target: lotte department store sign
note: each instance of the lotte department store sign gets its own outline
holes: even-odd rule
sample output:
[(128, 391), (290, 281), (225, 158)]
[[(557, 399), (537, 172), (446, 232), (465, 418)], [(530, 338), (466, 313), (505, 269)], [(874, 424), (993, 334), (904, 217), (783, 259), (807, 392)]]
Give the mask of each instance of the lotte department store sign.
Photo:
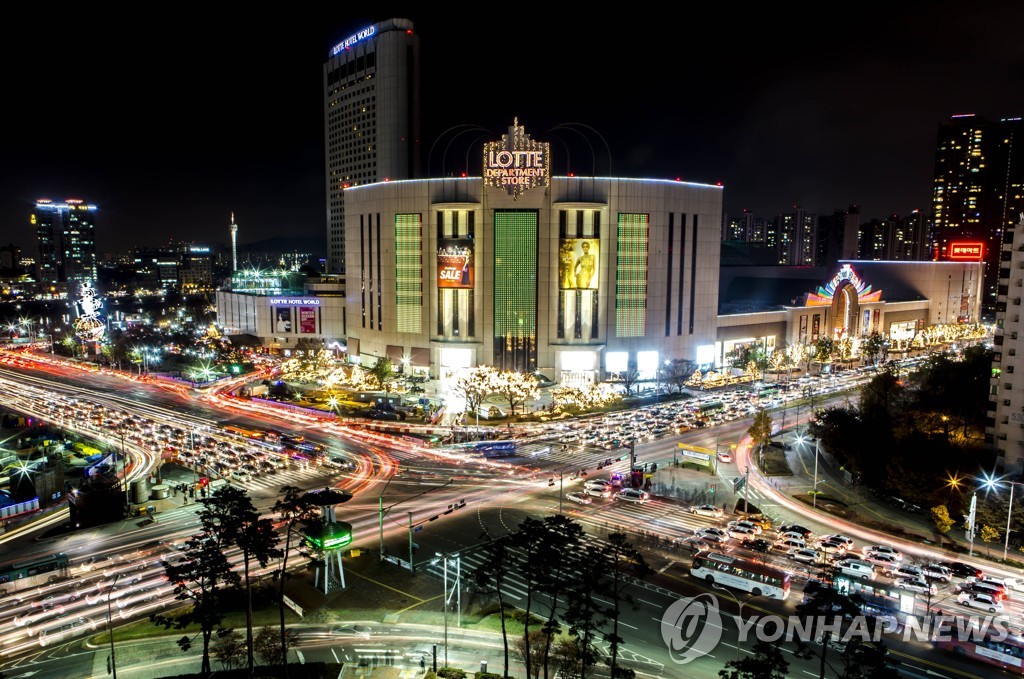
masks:
[(483, 173), (484, 185), (505, 189), (515, 200), (528, 190), (536, 187), (547, 186), (549, 181), (549, 143), (533, 141), (527, 134), (516, 118), (508, 133), (502, 136), (501, 141), (484, 143)]

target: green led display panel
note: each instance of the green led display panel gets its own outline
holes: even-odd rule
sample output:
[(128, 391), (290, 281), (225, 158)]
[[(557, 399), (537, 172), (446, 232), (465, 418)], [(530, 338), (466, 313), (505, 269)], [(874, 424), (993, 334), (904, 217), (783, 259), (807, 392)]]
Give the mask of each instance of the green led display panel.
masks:
[(536, 331), (538, 215), (535, 211), (495, 211), (494, 223), (494, 335), (532, 336)]
[(420, 214), (395, 214), (396, 298), (397, 332), (419, 333), (421, 329), (423, 296), (422, 291), (422, 226)]
[(647, 288), (648, 235), (649, 215), (641, 214), (620, 213), (618, 217), (616, 273), (616, 337), (642, 337), (645, 331)]

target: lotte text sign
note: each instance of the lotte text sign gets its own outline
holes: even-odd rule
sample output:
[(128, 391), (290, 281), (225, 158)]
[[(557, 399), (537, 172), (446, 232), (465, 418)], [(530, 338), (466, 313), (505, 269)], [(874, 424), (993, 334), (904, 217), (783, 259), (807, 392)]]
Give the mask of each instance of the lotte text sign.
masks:
[(981, 261), (983, 256), (984, 244), (980, 242), (952, 242), (949, 246), (949, 259), (960, 261)]
[(509, 195), (516, 199), (531, 188), (549, 185), (549, 143), (533, 141), (522, 126), (518, 125), (518, 119), (514, 119), (514, 124), (510, 126), (508, 134), (503, 135), (501, 141), (489, 142), (484, 145), (483, 171), (485, 185), (505, 189)]

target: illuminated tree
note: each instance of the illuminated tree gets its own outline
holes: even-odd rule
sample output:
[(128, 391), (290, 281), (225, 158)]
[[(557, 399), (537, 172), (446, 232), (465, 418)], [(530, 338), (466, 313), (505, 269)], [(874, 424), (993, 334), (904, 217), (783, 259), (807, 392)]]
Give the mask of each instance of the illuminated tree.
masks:
[(453, 393), (465, 401), (467, 413), (476, 413), (485, 398), (498, 390), (498, 371), (490, 366), (483, 365), (468, 369), (458, 378), (452, 388)]
[(889, 346), (889, 341), (885, 336), (878, 332), (874, 332), (865, 339), (861, 344), (861, 352), (865, 358), (869, 360), (873, 363), (877, 363), (880, 358), (884, 356)]
[(828, 337), (822, 336), (814, 343), (815, 355), (817, 362), (821, 365), (831, 362), (837, 351), (836, 341)]
[(946, 505), (939, 505), (931, 508), (930, 512), (937, 531), (941, 535), (945, 535), (953, 528), (954, 522), (950, 516)]
[(688, 379), (691, 376), (694, 366), (693, 362), (683, 359), (673, 359), (663, 370), (662, 381), (674, 389), (674, 393), (681, 394)]
[(383, 357), (378, 357), (370, 370), (370, 374), (376, 382), (379, 389), (386, 389), (391, 378), (394, 373), (394, 367), (390, 359)]
[(498, 394), (508, 403), (511, 415), (515, 415), (516, 407), (529, 401), (537, 399), (540, 395), (539, 382), (535, 376), (514, 371), (504, 371), (497, 373), (493, 392)]
[(748, 434), (751, 438), (754, 444), (758, 447), (760, 452), (763, 452), (763, 448), (768, 442), (772, 434), (773, 422), (772, 418), (766, 409), (760, 409), (755, 414), (751, 425), (748, 430)]

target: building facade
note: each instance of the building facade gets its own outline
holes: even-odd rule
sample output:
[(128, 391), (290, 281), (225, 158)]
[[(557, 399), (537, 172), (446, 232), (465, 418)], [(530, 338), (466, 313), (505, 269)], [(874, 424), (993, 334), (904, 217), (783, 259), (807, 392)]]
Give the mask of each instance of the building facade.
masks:
[(331, 49), (323, 70), (325, 140), (326, 200), (328, 258), (328, 274), (342, 274), (345, 266), (344, 189), (380, 181), (412, 178), (418, 176), (420, 164), (420, 100), (419, 39), (410, 20), (396, 18), (368, 26), (341, 41)]
[[(720, 314), (717, 320), (716, 366), (728, 366), (736, 348), (757, 344), (767, 352), (797, 345), (813, 344), (821, 337), (858, 340), (877, 332), (905, 346), (931, 325), (980, 323), (983, 265), (979, 262), (895, 262), (846, 260), (831, 270), (817, 268), (800, 272), (806, 277), (798, 278), (785, 267), (746, 267), (736, 271), (723, 271), (721, 276), (723, 307), (738, 307), (742, 301), (748, 312)], [(825, 273), (816, 288), (811, 284), (815, 273)], [(768, 292), (755, 299), (746, 291)], [(803, 288), (806, 292), (797, 297), (797, 290)]]
[[(996, 315), (993, 367), (986, 434), (989, 443), (993, 444), (997, 455), (997, 463), (1005, 474), (1016, 476), (1024, 474), (1024, 392), (1019, 383), (1024, 377), (1024, 325), (1022, 321), (1021, 304), (1024, 297), (1024, 216), (1011, 232), (1011, 239), (1003, 245), (1003, 255), (999, 284), (1000, 309)], [(1019, 371), (1023, 374), (1019, 377), (1015, 374)], [(1015, 390), (1014, 382), (1019, 382)]]
[(39, 249), (38, 273), (37, 280), (44, 288), (66, 282), (69, 295), (75, 296), (82, 286), (95, 284), (97, 273), (95, 238), (95, 216), (97, 208), (77, 199), (69, 199), (62, 203), (55, 203), (48, 199), (39, 199), (29, 221), (35, 227)]
[(984, 248), (985, 276), (984, 303), (986, 312), (995, 312), (999, 264), (1005, 232), (1013, 227), (1024, 207), (1024, 125), (1021, 118), (1006, 118), (993, 122), (972, 114), (955, 116), (939, 126), (936, 148), (931, 230), (936, 258), (948, 258), (951, 243), (964, 241), (981, 242)]
[(227, 335), (247, 335), (254, 338), (266, 350), (287, 355), (300, 346), (343, 348), (344, 316), (345, 301), (341, 286), (337, 283), (283, 272), (264, 272), (252, 270), (240, 270), (233, 275), (229, 286), (216, 292), (217, 319)]

